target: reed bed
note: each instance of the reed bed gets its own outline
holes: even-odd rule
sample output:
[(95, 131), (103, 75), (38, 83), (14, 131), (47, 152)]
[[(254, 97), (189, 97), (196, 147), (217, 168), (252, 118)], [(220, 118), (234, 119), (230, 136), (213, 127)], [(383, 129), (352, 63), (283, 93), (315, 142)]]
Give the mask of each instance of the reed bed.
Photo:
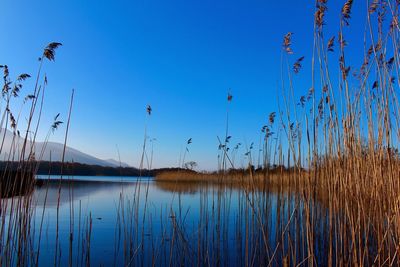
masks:
[[(155, 177), (155, 181), (158, 183), (186, 183), (209, 184), (230, 185), (234, 185), (245, 188), (246, 187), (253, 186), (261, 189), (266, 186), (270, 188), (272, 187), (281, 186), (288, 189), (292, 188), (293, 189), (298, 188), (299, 184), (294, 184), (291, 172), (283, 168), (280, 170), (259, 171), (247, 170), (232, 170), (229, 172), (224, 173), (214, 172), (198, 172), (181, 170), (175, 171), (165, 171), (158, 173)], [(307, 179), (301, 179), (301, 186), (305, 186), (308, 181)]]
[[(283, 186), (291, 186), (303, 196), (305, 228), (303, 229), (307, 245), (307, 265), (320, 265), (316, 255), (321, 248), (312, 245), (316, 239), (322, 236), (327, 237), (324, 249), (328, 250), (327, 265), (399, 265), (399, 194), (400, 170), (398, 145), (400, 137), (398, 91), (399, 49), (398, 45), (399, 31), (398, 17), (399, 1), (366, 1), (366, 5), (358, 3), (358, 7), (366, 10), (366, 28), (364, 44), (364, 56), (359, 67), (349, 65), (355, 60), (348, 57), (346, 36), (351, 34), (351, 20), (353, 1), (344, 1), (340, 15), (338, 36), (326, 38), (324, 34), (327, 23), (325, 15), (328, 11), (328, 0), (317, 0), (316, 4), (311, 64), (311, 88), (297, 99), (296, 76), (303, 72), (304, 56), (295, 56), (294, 34), (290, 32), (283, 37), (281, 98), (282, 102), (278, 111), (270, 114), (268, 123), (262, 127), (264, 142), (262, 149), (264, 169), (275, 164), (292, 167), (295, 171), (282, 177), (269, 174), (260, 175), (251, 171), (247, 174), (226, 174), (228, 162), (232, 163), (227, 152), (229, 140), (220, 143), (222, 163), (222, 175), (183, 173), (160, 174), (156, 179), (160, 181), (171, 181), (234, 182), (247, 181), (251, 183), (262, 180), (275, 181)], [(320, 218), (313, 208), (317, 199), (322, 199), (328, 210), (328, 230), (324, 234), (314, 230)], [(296, 265), (298, 259), (288, 256), (284, 263)], [(247, 153), (251, 165), (252, 145)]]

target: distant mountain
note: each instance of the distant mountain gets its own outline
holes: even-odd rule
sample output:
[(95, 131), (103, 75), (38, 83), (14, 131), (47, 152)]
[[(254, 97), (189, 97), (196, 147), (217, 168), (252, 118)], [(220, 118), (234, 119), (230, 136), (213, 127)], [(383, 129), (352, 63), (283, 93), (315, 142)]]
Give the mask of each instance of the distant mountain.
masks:
[(108, 160), (104, 160), (107, 162), (111, 164), (112, 164), (112, 166), (122, 167), (127, 168), (127, 167), (131, 167), (130, 165), (124, 162), (120, 162), (116, 160), (112, 159), (106, 159)]
[[(129, 167), (129, 165), (125, 163), (120, 163), (113, 159), (103, 160), (85, 153), (73, 148), (67, 146), (65, 151), (65, 155), (64, 162), (76, 162), (89, 165), (96, 165), (108, 167)], [(61, 161), (63, 152), (64, 145), (60, 143), (50, 142), (45, 143), (41, 142), (35, 142), (33, 149), (35, 153), (35, 157), (37, 160), (57, 162)], [(4, 161), (11, 160), (17, 160), (21, 152), (22, 147), (24, 138), (16, 136), (10, 131), (6, 130), (6, 135), (4, 141), (2, 152), (0, 154), (0, 160)], [(32, 145), (30, 141), (29, 140), (25, 155), (28, 156), (30, 149)], [(4, 130), (3, 128), (0, 134), (0, 144), (3, 139)], [(10, 153), (12, 156), (8, 157)]]

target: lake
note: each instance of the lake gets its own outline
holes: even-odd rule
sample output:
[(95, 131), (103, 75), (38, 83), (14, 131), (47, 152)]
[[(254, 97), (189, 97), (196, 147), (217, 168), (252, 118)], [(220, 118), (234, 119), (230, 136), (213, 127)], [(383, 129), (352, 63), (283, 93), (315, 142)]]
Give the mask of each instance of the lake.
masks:
[[(285, 259), (288, 253), (299, 262), (308, 252), (303, 250), (307, 241), (303, 235), (305, 226), (302, 222), (304, 204), (299, 194), (276, 190), (246, 190), (240, 187), (189, 183), (159, 182), (150, 177), (65, 177), (61, 180), (57, 177), (38, 176), (46, 182), (41, 186), (37, 186), (31, 195), (9, 199), (3, 202), (2, 221), (3, 241), (2, 262), (26, 265), (54, 266), (55, 262), (59, 266), (84, 266), (89, 264), (95, 266), (158, 266), (181, 265), (189, 266), (208, 265), (240, 266), (247, 265), (275, 265)], [(322, 220), (316, 224), (317, 231), (322, 233), (326, 222)], [(325, 212), (324, 206), (313, 204), (320, 214)], [(315, 246), (324, 244), (322, 235), (321, 240), (315, 239)], [(316, 257), (322, 261), (325, 255), (322, 253)]]

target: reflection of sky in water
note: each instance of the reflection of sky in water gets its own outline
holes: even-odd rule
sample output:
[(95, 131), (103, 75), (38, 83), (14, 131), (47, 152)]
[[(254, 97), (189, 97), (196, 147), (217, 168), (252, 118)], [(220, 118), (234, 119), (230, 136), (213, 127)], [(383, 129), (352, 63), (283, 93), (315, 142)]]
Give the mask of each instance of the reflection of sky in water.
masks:
[[(114, 256), (115, 232), (117, 225), (117, 215), (120, 196), (122, 191), (125, 203), (134, 200), (135, 192), (139, 192), (139, 222), (141, 225), (147, 189), (148, 193), (146, 225), (151, 226), (149, 221), (151, 217), (152, 235), (157, 236), (161, 219), (161, 213), (167, 221), (171, 208), (178, 213), (179, 197), (184, 204), (182, 210), (185, 214), (189, 210), (192, 221), (196, 219), (195, 207), (199, 205), (199, 194), (176, 194), (158, 188), (151, 179), (145, 179), (138, 182), (136, 178), (127, 179), (123, 183), (115, 182), (114, 178), (101, 179), (104, 182), (90, 182), (90, 180), (97, 180), (97, 177), (86, 177), (82, 179), (74, 177), (75, 183), (69, 183), (67, 177), (61, 184), (60, 206), (59, 213), (59, 238), (62, 250), (63, 260), (67, 260), (69, 242), (70, 220), (70, 199), (72, 199), (74, 214), (74, 239), (77, 243), (77, 238), (79, 219), (79, 207), (81, 207), (81, 226), (90, 213), (92, 217), (91, 262), (95, 266), (99, 264), (112, 265)], [(36, 228), (39, 229), (40, 222), (47, 191), (47, 196), (42, 239), (40, 263), (44, 265), (53, 265), (55, 248), (56, 215), (59, 185), (58, 181), (52, 181), (36, 189), (33, 198), (36, 205)], [(74, 251), (75, 258), (78, 253)], [(84, 179), (89, 181), (81, 181)]]
[[(79, 249), (82, 250), (82, 236), (85, 232), (85, 223), (90, 213), (92, 218), (91, 251), (91, 265), (96, 266), (102, 265), (107, 266), (113, 265), (118, 233), (120, 229), (122, 234), (117, 260), (118, 265), (123, 264), (123, 241), (124, 230), (131, 230), (139, 240), (135, 246), (143, 243), (142, 259), (150, 260), (155, 247), (160, 247), (163, 234), (169, 240), (173, 232), (171, 210), (176, 216), (176, 220), (183, 231), (188, 242), (197, 242), (199, 231), (204, 232), (210, 239), (214, 238), (218, 209), (218, 203), (220, 203), (220, 228), (226, 231), (225, 236), (219, 242), (229, 247), (226, 257), (233, 257), (229, 261), (237, 264), (234, 258), (239, 256), (235, 251), (237, 234), (245, 231), (243, 220), (245, 219), (244, 212), (251, 214), (251, 209), (246, 208), (246, 197), (243, 191), (227, 187), (223, 188), (192, 184), (159, 183), (149, 179), (137, 180), (133, 178), (130, 183), (77, 181), (73, 183), (69, 183), (66, 178), (61, 184), (60, 206), (59, 213), (59, 234), (62, 262), (68, 265), (70, 220), (71, 216), (70, 208), (73, 208), (73, 227), (74, 231), (73, 258), (76, 265), (78, 254), (78, 239), (80, 239)], [(34, 246), (37, 246), (37, 238), (46, 195), (47, 195), (40, 253), (40, 265), (54, 265), (57, 202), (58, 198), (59, 182), (51, 181), (41, 187), (37, 187), (33, 195), (33, 200), (36, 205), (34, 220), (36, 237)], [(268, 211), (268, 237), (272, 246), (275, 241), (275, 233), (277, 213), (276, 209), (278, 198), (276, 194), (269, 194), (267, 204), (255, 198), (254, 202), (262, 205), (262, 212)], [(126, 221), (122, 224), (117, 224), (119, 201), (122, 193)], [(139, 203), (137, 214), (135, 208), (131, 209), (139, 190)], [(205, 227), (199, 227), (199, 221), (207, 221), (210, 229), (205, 233)], [(130, 221), (127, 212), (132, 209), (134, 216)], [(286, 218), (291, 215), (287, 212), (282, 212)], [(144, 233), (142, 241), (142, 228), (144, 224)], [(143, 262), (134, 260), (135, 265)], [(146, 207), (146, 217), (142, 218)], [(144, 265), (151, 264), (145, 260)], [(135, 219), (139, 222), (136, 228)], [(90, 178), (86, 180), (97, 179), (97, 177)], [(169, 246), (165, 241), (163, 246)], [(148, 197), (145, 205), (146, 193)], [(133, 220), (133, 227), (129, 226)]]

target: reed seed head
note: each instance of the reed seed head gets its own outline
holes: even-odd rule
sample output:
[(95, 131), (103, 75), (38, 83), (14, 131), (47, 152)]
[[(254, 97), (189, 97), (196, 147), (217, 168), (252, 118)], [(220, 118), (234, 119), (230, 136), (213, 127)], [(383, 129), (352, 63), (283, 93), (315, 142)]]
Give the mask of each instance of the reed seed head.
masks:
[(49, 44), (48, 45), (44, 50), (43, 55), (43, 56), (47, 58), (50, 61), (54, 61), (55, 59), (55, 52), (58, 47), (62, 45), (62, 44), (57, 42), (53, 42)]

